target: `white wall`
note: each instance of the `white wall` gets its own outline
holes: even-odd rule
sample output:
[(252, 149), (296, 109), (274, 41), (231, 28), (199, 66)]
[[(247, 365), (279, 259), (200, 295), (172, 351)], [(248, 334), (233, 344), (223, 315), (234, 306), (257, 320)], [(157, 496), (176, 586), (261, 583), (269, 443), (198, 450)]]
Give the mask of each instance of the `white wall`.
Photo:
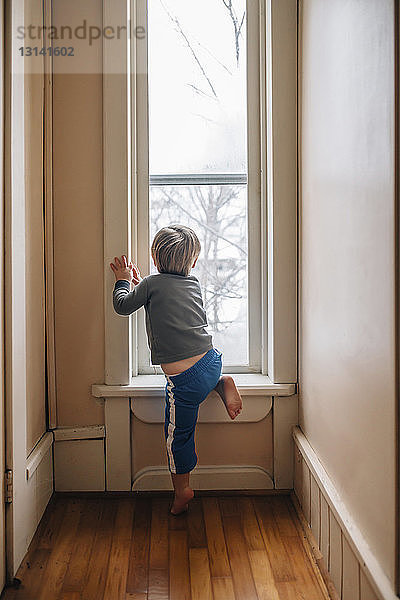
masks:
[(302, 5), (301, 148), (300, 269), (300, 423), (303, 431), (326, 469), (389, 579), (395, 581), (395, 378), (394, 295), (395, 291), (394, 182), (394, 0), (303, 0)]

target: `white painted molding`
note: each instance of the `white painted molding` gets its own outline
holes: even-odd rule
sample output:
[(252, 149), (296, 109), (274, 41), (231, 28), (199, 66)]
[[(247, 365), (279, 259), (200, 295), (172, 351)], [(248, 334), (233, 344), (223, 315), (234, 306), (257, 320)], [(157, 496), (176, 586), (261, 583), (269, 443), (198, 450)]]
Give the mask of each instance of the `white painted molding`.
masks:
[(358, 560), (361, 568), (365, 573), (379, 599), (380, 600), (398, 600), (390, 582), (365, 539), (362, 533), (357, 526), (333, 483), (318, 458), (318, 457), (301, 430), (298, 426), (293, 428), (293, 438), (304, 460), (315, 479), (319, 487), (351, 548)]
[[(272, 398), (267, 396), (256, 396), (245, 400), (241, 414), (232, 421), (228, 415), (219, 395), (213, 391), (200, 405), (198, 420), (199, 423), (231, 423), (235, 425), (239, 423), (260, 421), (268, 415), (272, 407)], [(140, 420), (146, 423), (164, 423), (165, 400), (160, 398), (137, 397), (131, 401), (131, 408), (134, 415)]]
[(26, 367), (27, 356), (26, 347), (26, 280), (25, 276), (26, 260), (25, 226), (26, 222), (25, 203), (25, 91), (24, 78), (21, 74), (21, 59), (17, 56), (16, 43), (13, 34), (20, 25), (24, 24), (24, 3), (20, 0), (10, 3), (5, 2), (7, 45), (6, 43), (5, 76), (6, 87), (5, 94), (5, 212), (4, 216), (5, 240), (5, 326), (6, 380), (5, 384), (6, 424), (6, 468), (13, 469), (13, 502), (7, 507), (6, 532), (6, 551), (7, 579), (12, 580), (26, 552), (28, 544), (27, 539), (30, 533), (32, 519), (27, 509), (31, 504), (31, 487), (26, 480), (26, 400), (27, 390)]
[(274, 397), (273, 404), (273, 444), (274, 472), (273, 476), (275, 489), (292, 489), (294, 477), (293, 448), (292, 430), (293, 426), (298, 424), (298, 397), (297, 395), (288, 397)]
[[(55, 340), (54, 271), (54, 229), (53, 225), (54, 219), (53, 196), (53, 58), (51, 54), (45, 54), (44, 59), (45, 66), (44, 71), (44, 147), (43, 151), (44, 165), (44, 202), (45, 246), (46, 273), (45, 282), (46, 338), (47, 380), (49, 423), (49, 428), (55, 428), (57, 423), (57, 404)], [(44, 0), (44, 24), (49, 31), (52, 25), (52, 0)]]
[(54, 436), (55, 441), (62, 441), (84, 439), (105, 438), (105, 425), (91, 425), (93, 426), (74, 427), (64, 427), (58, 428), (53, 430)]
[[(191, 485), (196, 489), (203, 490), (251, 490), (274, 489), (273, 480), (266, 470), (257, 466), (238, 466), (234, 465), (214, 466), (196, 466), (190, 476)], [(149, 467), (141, 470), (137, 473), (132, 485), (132, 491), (149, 491), (172, 490), (171, 476), (167, 467)]]
[[(105, 380), (107, 384), (126, 384), (130, 382), (131, 368), (131, 317), (123, 318), (115, 313), (112, 303), (112, 291), (115, 279), (109, 264), (116, 255), (129, 254), (131, 245), (130, 223), (131, 219), (131, 176), (128, 81), (128, 41), (126, 31), (122, 30), (121, 40), (103, 38), (103, 151), (104, 193), (104, 264), (105, 348)], [(117, 27), (128, 25), (128, 0), (103, 0), (103, 22), (117, 30)]]
[[(0, 431), (1, 442), (0, 453), (0, 489), (4, 491), (5, 481), (5, 472), (6, 462), (5, 451), (6, 441), (5, 437), (6, 431), (6, 413), (5, 390), (6, 365), (5, 354), (5, 296), (7, 292), (5, 285), (5, 253), (6, 249), (5, 240), (5, 177), (5, 109), (4, 103), (5, 97), (5, 75), (4, 71), (5, 63), (5, 11), (4, 0), (0, 0), (0, 53), (2, 59), (0, 63), (0, 208), (0, 304), (0, 337), (2, 341), (0, 348)], [(3, 501), (0, 510), (0, 589), (4, 589), (6, 582), (6, 542), (5, 519), (6, 506)]]
[(27, 459), (26, 472), (26, 477), (28, 481), (34, 473), (43, 459), (46, 455), (51, 447), (53, 443), (53, 436), (52, 432), (46, 432), (37, 444), (33, 449)]
[(261, 130), (267, 132), (266, 141), (262, 146), (262, 190), (263, 204), (267, 214), (263, 216), (266, 231), (271, 233), (262, 251), (268, 255), (268, 293), (268, 305), (263, 327), (268, 331), (268, 374), (273, 382), (297, 381), (297, 174), (297, 0), (266, 0), (266, 10), (264, 16), (266, 23), (265, 54), (261, 77), (262, 85), (261, 93), (265, 99), (261, 114)]
[[(162, 396), (165, 394), (165, 387), (166, 381), (164, 375), (139, 375), (136, 377), (132, 378), (130, 384), (126, 385), (116, 385), (92, 384), (92, 395), (96, 397), (106, 397), (110, 398), (115, 397)], [(290, 396), (296, 393), (296, 385), (292, 383), (272, 383), (270, 377), (259, 374), (245, 374), (232, 374), (241, 395), (258, 396)]]
[(132, 485), (131, 464), (131, 413), (129, 397), (121, 397), (117, 398), (105, 398), (105, 419), (106, 441), (106, 491), (119, 491), (130, 490)]

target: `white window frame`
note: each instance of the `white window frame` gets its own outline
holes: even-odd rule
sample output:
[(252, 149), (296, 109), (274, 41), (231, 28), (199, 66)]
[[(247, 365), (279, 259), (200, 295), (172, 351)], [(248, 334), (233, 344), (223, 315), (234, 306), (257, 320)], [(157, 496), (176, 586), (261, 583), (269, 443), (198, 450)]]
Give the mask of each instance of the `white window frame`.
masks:
[[(260, 214), (261, 230), (268, 231), (268, 236), (261, 235), (261, 264), (258, 271), (261, 297), (261, 345), (262, 351), (261, 372), (273, 384), (294, 384), (297, 380), (297, 84), (297, 2), (293, 0), (250, 0), (256, 2), (259, 10), (260, 36), (260, 116), (257, 120), (260, 133)], [(132, 252), (133, 257), (145, 256), (149, 246), (138, 248), (138, 229), (143, 222), (148, 223), (148, 203), (139, 201), (143, 189), (148, 186), (147, 175), (148, 169), (143, 169), (143, 155), (137, 141), (144, 138), (142, 128), (147, 129), (147, 123), (137, 118), (142, 112), (140, 103), (146, 101), (138, 73), (144, 72), (134, 43), (135, 35), (117, 41), (103, 38), (103, 112), (104, 192), (104, 244), (105, 356), (105, 384), (110, 385), (133, 385), (137, 372), (137, 314), (123, 318), (114, 312), (112, 304), (113, 275), (109, 265), (115, 255)], [(136, 25), (136, 15), (131, 13), (130, 0), (103, 0), (103, 19), (106, 26)], [(141, 3), (133, 1), (139, 12)], [(114, 72), (117, 63), (119, 73)]]

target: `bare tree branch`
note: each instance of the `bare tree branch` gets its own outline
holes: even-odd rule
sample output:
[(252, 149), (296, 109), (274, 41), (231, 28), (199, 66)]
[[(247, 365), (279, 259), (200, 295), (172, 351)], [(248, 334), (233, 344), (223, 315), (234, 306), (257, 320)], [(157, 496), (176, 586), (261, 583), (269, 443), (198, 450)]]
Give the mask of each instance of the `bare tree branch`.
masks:
[(214, 101), (218, 99), (214, 97), (216, 96), (210, 96), (212, 95), (208, 94), (193, 84), (189, 83), (185, 84), (192, 88), (198, 94), (206, 97)]
[(169, 194), (163, 189), (163, 192), (168, 199), (173, 203), (177, 205), (180, 209), (192, 219), (205, 229), (209, 230), (212, 234), (219, 238), (223, 240), (232, 246), (236, 247), (239, 251), (247, 256), (247, 252), (237, 244), (228, 239), (223, 236), (217, 231), (195, 217), (191, 212), (186, 209)]
[(234, 29), (235, 45), (236, 57), (237, 65), (239, 65), (239, 61), (240, 49), (239, 39), (244, 21), (245, 15), (244, 11), (241, 18), (240, 23), (232, 4), (232, 0), (221, 0), (227, 9), (229, 13)]
[(196, 43), (206, 52), (230, 75), (232, 75), (232, 71), (215, 56), (211, 51), (197, 40), (196, 39)]
[(195, 61), (199, 67), (201, 72), (208, 83), (211, 89), (213, 94), (216, 98), (218, 97), (210, 79), (206, 73), (190, 42), (188, 38), (182, 28), (177, 17), (173, 16), (170, 12), (165, 5), (162, 0), (160, 2), (170, 19), (175, 25), (178, 31), (181, 35), (185, 41)]

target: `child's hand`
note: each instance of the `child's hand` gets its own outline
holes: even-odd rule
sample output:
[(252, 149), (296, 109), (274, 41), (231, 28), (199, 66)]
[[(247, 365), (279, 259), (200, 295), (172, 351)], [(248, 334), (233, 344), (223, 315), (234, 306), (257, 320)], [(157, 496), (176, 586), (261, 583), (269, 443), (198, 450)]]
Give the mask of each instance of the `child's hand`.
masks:
[(111, 268), (114, 273), (116, 280), (127, 280), (134, 283), (136, 285), (140, 282), (141, 276), (138, 267), (130, 261), (128, 265), (127, 261), (127, 257), (124, 255), (122, 255), (121, 259), (117, 257), (114, 258), (114, 262), (109, 264)]

